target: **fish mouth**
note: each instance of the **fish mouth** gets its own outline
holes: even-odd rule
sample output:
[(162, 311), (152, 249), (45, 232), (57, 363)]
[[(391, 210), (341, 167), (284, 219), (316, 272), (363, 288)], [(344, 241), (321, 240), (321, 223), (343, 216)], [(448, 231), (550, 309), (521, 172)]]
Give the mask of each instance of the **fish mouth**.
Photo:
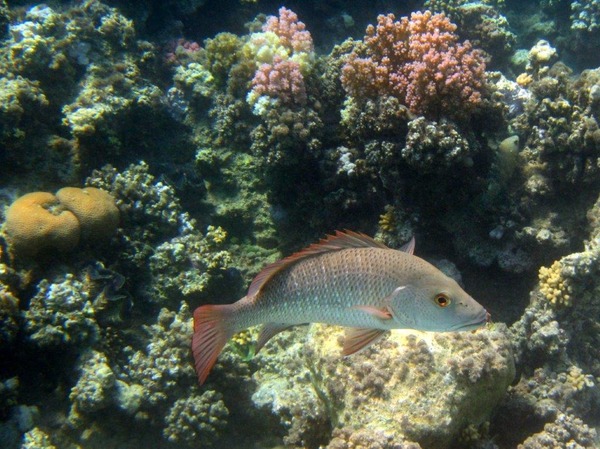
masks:
[(452, 327), (452, 331), (465, 331), (477, 329), (481, 327), (490, 322), (491, 316), (485, 309), (481, 309), (483, 310), (473, 319), (465, 323), (462, 323)]

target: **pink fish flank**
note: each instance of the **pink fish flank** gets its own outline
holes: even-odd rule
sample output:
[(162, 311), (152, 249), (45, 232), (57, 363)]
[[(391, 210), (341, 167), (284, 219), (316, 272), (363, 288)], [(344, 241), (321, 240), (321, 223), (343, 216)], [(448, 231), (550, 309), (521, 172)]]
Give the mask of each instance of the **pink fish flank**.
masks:
[(348, 327), (343, 350), (343, 355), (349, 355), (366, 347), (390, 329), (405, 328), (438, 332), (471, 330), (483, 326), (489, 319), (489, 314), (454, 281), (432, 265), (413, 254), (414, 239), (399, 250), (393, 250), (363, 234), (349, 231), (337, 232), (318, 243), (266, 267), (252, 282), (245, 297), (230, 305), (203, 305), (194, 310), (194, 331), (192, 339), (192, 350), (199, 382), (203, 384), (227, 341), (237, 332), (252, 326), (264, 324), (257, 343), (256, 352), (266, 344), (268, 340), (279, 332), (293, 325), (315, 322), (326, 323)]

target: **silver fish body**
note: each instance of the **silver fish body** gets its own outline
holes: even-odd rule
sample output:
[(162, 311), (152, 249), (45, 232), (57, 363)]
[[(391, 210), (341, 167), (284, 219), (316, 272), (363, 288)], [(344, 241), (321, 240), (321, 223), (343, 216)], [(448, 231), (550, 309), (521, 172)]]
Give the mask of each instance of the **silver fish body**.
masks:
[[(432, 265), (420, 258), (405, 252), (379, 248), (350, 248), (339, 251), (318, 254), (289, 266), (275, 274), (255, 297), (246, 297), (238, 303), (238, 312), (234, 320), (236, 331), (259, 324), (273, 322), (292, 325), (314, 322), (318, 322), (358, 328), (375, 328), (387, 330), (397, 328), (418, 328), (422, 330), (454, 330), (473, 324), (479, 325), (486, 317), (485, 310), (464, 292), (453, 279), (449, 278)], [(457, 322), (446, 325), (448, 320), (427, 322), (429, 306), (406, 298), (404, 304), (395, 304), (399, 310), (393, 319), (384, 320), (365, 311), (361, 306), (368, 306), (382, 309), (387, 306), (395, 291), (400, 287), (422, 290), (432, 284), (454, 298), (465, 308), (465, 312), (474, 318), (463, 320), (463, 316), (444, 313), (457, 318)], [(403, 288), (395, 296), (401, 295)], [(433, 305), (433, 311), (439, 306)]]
[(486, 310), (465, 292), (455, 281), (427, 262), (412, 254), (414, 241), (405, 246), (404, 251), (392, 250), (362, 234), (350, 232), (339, 232), (317, 244), (267, 267), (254, 279), (246, 296), (233, 304), (221, 306), (200, 306), (194, 313), (195, 324), (192, 345), (199, 381), (203, 383), (223, 346), (233, 334), (250, 326), (265, 324), (257, 345), (257, 351), (274, 335), (288, 327), (302, 323), (319, 322), (349, 327), (343, 353), (350, 354), (367, 346), (389, 329), (408, 328), (429, 331), (453, 331), (474, 329), (483, 325), (489, 319)]

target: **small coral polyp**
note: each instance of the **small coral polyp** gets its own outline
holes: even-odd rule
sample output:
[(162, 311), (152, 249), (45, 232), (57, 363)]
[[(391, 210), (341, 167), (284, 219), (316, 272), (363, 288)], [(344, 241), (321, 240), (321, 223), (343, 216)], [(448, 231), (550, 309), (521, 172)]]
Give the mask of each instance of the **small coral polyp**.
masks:
[(572, 288), (568, 279), (564, 278), (561, 273), (562, 265), (560, 261), (556, 261), (549, 267), (541, 267), (539, 271), (539, 287), (540, 291), (548, 300), (553, 306), (563, 306), (563, 307), (572, 305)]

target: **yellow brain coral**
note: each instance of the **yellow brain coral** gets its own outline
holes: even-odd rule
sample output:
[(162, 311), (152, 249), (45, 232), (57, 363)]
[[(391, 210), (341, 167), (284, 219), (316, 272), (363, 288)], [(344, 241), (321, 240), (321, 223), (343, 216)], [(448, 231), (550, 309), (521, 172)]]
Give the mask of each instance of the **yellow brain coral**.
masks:
[(46, 192), (34, 192), (21, 196), (7, 209), (4, 231), (14, 255), (31, 257), (52, 249), (63, 252), (73, 250), (82, 239), (95, 242), (106, 240), (116, 231), (119, 221), (119, 211), (112, 196), (101, 189), (87, 188), (82, 189), (68, 187), (59, 190), (56, 195)]
[(14, 251), (22, 255), (33, 256), (47, 249), (56, 249), (60, 251), (68, 251), (74, 249), (80, 240), (80, 228), (78, 220), (73, 213), (65, 209), (59, 202), (57, 197), (47, 192), (32, 192), (19, 198), (8, 208), (4, 227), (7, 239)]
[(555, 261), (551, 267), (541, 267), (538, 274), (540, 291), (548, 300), (552, 305), (559, 306), (570, 306), (572, 303), (571, 292), (572, 294), (572, 288), (568, 279), (564, 279), (561, 274), (561, 265), (560, 261)]
[(61, 204), (63, 205), (77, 217), (81, 228), (81, 233), (82, 239), (92, 240), (96, 241), (101, 240), (107, 240), (115, 231), (119, 223), (119, 211), (112, 196), (107, 192), (103, 190), (91, 187), (81, 189), (72, 187), (66, 187), (59, 190), (56, 195)]

